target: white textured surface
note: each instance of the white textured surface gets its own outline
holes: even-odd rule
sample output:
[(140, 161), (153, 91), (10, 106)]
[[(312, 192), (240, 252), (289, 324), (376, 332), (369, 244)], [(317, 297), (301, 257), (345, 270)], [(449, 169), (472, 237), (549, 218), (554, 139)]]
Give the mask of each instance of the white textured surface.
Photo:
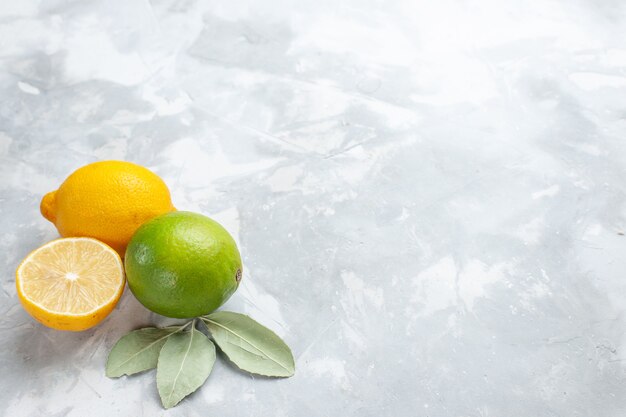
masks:
[[(623, 417), (626, 412), (626, 163), (626, 6), (619, 0), (531, 1), (245, 1), (23, 1), (4, 1), (0, 7), (0, 254), (3, 276), (0, 298), (0, 408), (5, 416), (414, 416), (576, 416)], [(104, 360), (113, 343), (131, 328), (169, 321), (150, 314), (127, 291), (118, 309), (97, 329), (77, 334), (54, 332), (33, 323), (16, 301), (13, 272), (30, 250), (57, 236), (55, 229), (38, 214), (39, 199), (79, 166), (100, 159), (126, 159), (151, 167), (169, 183), (177, 208), (203, 212), (221, 221), (240, 241), (246, 268), (243, 284), (226, 308), (247, 313), (276, 330), (292, 347), (298, 360), (296, 377), (280, 381), (252, 378), (219, 363), (205, 386), (170, 412), (161, 410), (152, 373), (114, 380), (104, 377)]]

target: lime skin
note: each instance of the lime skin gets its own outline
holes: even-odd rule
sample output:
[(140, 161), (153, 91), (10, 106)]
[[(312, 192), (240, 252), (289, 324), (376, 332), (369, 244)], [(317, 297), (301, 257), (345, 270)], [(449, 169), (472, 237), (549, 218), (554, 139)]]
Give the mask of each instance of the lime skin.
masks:
[(142, 225), (131, 238), (125, 254), (125, 268), (129, 287), (137, 299), (148, 309), (161, 315), (174, 318), (190, 318), (209, 314), (226, 302), (238, 287), (242, 274), (242, 264), (240, 254), (234, 239), (218, 222), (200, 214), (182, 211), (176, 211), (159, 216)]

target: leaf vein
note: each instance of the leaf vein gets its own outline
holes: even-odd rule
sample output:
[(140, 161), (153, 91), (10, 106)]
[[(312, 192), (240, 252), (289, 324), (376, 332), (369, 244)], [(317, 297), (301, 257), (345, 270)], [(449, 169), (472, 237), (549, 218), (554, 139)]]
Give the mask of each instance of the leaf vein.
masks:
[(189, 344), (186, 351), (184, 356), (181, 362), (181, 365), (173, 381), (171, 390), (168, 396), (168, 403), (170, 402), (176, 386), (177, 381), (181, 373), (188, 355), (190, 351), (192, 345), (193, 339), (193, 334), (195, 329), (192, 327), (190, 334)]

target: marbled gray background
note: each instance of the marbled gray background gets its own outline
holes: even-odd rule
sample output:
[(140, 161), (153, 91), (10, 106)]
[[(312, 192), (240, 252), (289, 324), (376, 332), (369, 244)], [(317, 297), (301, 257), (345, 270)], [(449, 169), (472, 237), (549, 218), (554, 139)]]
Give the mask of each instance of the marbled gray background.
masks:
[[(0, 408), (5, 416), (313, 416), (624, 417), (626, 404), (626, 4), (621, 1), (408, 0), (292, 1), (28, 1), (3, 1), (0, 10), (0, 261), (3, 277), (0, 298)], [(33, 322), (17, 303), (13, 271), (27, 252), (56, 237), (56, 230), (38, 214), (39, 199), (80, 165), (100, 159), (124, 159), (144, 164), (161, 175), (170, 186), (176, 207), (201, 212), (219, 219), (239, 240), (247, 268), (242, 286), (226, 307), (255, 317), (285, 337), (297, 357), (297, 376), (281, 381), (252, 378), (219, 363), (204, 387), (170, 411), (161, 410), (152, 373), (112, 381), (104, 376), (105, 355), (117, 339), (133, 327), (168, 321), (147, 312), (127, 290), (117, 310), (98, 328), (78, 334), (51, 331)]]

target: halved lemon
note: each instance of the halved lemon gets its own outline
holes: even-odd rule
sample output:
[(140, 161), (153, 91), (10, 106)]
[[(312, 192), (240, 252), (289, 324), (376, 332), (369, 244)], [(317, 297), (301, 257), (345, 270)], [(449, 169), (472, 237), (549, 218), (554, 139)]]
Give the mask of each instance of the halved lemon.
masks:
[(96, 239), (80, 237), (81, 238), (63, 238), (52, 241), (30, 253), (22, 262), (16, 272), (16, 283), (18, 296), (26, 311), (35, 319), (46, 326), (60, 330), (81, 331), (97, 325), (111, 312), (121, 297), (125, 284), (124, 268), (118, 252)]

